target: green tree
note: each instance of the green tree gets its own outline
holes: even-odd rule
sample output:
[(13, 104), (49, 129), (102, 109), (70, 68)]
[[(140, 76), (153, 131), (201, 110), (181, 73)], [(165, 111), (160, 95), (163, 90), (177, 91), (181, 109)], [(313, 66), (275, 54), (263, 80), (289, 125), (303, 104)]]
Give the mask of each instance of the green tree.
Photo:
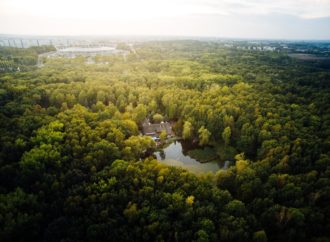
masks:
[(162, 131), (159, 136), (160, 140), (163, 142), (165, 142), (167, 137), (167, 135), (166, 131)]
[(134, 114), (133, 116), (135, 121), (138, 123), (142, 122), (146, 117), (147, 113), (147, 107), (143, 104), (138, 104), (138, 105), (134, 110)]
[(266, 242), (268, 241), (266, 233), (264, 230), (260, 230), (260, 231), (255, 232), (253, 236), (253, 241), (256, 242)]
[(189, 121), (185, 121), (184, 125), (183, 126), (183, 130), (182, 135), (183, 139), (191, 139), (192, 137), (192, 125)]
[(198, 131), (199, 135), (199, 143), (201, 146), (204, 145), (208, 144), (211, 134), (203, 125)]
[(25, 193), (22, 189), (18, 187), (15, 191), (5, 194), (0, 194), (0, 209), (1, 213), (0, 220), (0, 241), (33, 241), (38, 240), (39, 233), (41, 232), (42, 212), (41, 214), (40, 204), (38, 203), (37, 196), (33, 194), (29, 194)]
[(153, 120), (155, 123), (159, 123), (163, 121), (164, 118), (162, 118), (164, 117), (160, 114), (157, 113), (153, 115)]
[(223, 132), (222, 135), (223, 140), (226, 146), (230, 144), (231, 134), (231, 129), (230, 127), (226, 127)]

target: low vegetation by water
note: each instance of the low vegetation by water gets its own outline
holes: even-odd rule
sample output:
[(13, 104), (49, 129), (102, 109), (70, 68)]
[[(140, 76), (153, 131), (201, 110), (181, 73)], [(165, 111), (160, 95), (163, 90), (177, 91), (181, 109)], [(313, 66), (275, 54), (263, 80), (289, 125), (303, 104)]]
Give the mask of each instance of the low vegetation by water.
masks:
[(216, 153), (215, 149), (207, 146), (208, 147), (201, 147), (197, 149), (189, 150), (188, 152), (189, 156), (190, 156), (202, 163), (213, 161), (218, 159), (217, 153)]

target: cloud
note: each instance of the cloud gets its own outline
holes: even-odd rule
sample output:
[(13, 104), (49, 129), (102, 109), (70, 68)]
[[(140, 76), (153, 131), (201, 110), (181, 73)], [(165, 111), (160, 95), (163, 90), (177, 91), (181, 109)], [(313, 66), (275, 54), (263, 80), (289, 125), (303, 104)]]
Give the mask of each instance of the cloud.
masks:
[(85, 19), (94, 18), (102, 19), (117, 18), (151, 18), (160, 17), (183, 16), (198, 14), (213, 14), (232, 15), (243, 14), (252, 15), (283, 14), (295, 16), (303, 18), (321, 18), (330, 16), (330, 0), (119, 0), (38, 0), (0, 0), (0, 13), (30, 14), (32, 16), (41, 16), (75, 18)]
[(237, 14), (258, 15), (264, 15), (276, 13), (277, 14), (283, 14), (295, 16), (302, 18), (322, 18), (330, 16), (330, 0), (264, 0), (193, 0), (189, 3), (204, 9), (208, 9), (208, 12), (211, 13), (231, 14), (233, 15)]
[(121, 34), (128, 35), (182, 35), (254, 38), (287, 38), (330, 39), (330, 0), (214, 0), (75, 0), (0, 0), (0, 33), (23, 34), (62, 35), (84, 35), (88, 34), (107, 35)]

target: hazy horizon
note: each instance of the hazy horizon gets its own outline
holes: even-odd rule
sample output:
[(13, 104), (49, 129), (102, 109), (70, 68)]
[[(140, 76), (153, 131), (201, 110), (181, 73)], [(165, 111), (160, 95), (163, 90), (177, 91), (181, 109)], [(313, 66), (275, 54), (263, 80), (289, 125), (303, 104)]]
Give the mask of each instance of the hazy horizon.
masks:
[(97, 34), (88, 34), (74, 35), (36, 34), (29, 34), (1, 33), (0, 31), (0, 37), (7, 38), (43, 38), (47, 39), (52, 38), (69, 38), (76, 39), (83, 38), (100, 39), (104, 38), (125, 40), (126, 39), (131, 38), (151, 40), (185, 40), (199, 40), (197, 39), (206, 40), (212, 39), (216, 40), (220, 40), (247, 41), (274, 41), (303, 42), (308, 41), (313, 42), (330, 42), (330, 37), (328, 38), (279, 38), (273, 37), (275, 38), (241, 37), (231, 37), (215, 36), (207, 35), (203, 36), (193, 35), (151, 35), (143, 34), (145, 35), (133, 34), (109, 34), (105, 35)]
[(236, 0), (232, 1), (226, 0), (180, 0), (176, 1), (172, 0), (144, 0), (140, 1), (126, 0), (118, 2), (114, 1), (96, 0), (92, 1), (36, 0), (27, 1), (19, 0), (0, 0), (0, 33), (9, 35), (68, 36), (124, 36), (209, 37), (245, 39), (273, 39), (296, 40), (330, 40), (330, 0), (281, 0), (274, 2), (266, 0)]

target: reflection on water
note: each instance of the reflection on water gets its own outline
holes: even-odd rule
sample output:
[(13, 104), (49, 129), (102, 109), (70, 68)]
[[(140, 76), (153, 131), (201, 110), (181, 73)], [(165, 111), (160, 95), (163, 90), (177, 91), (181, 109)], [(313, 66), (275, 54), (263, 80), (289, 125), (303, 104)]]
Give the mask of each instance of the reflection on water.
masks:
[(180, 141), (176, 141), (172, 143), (167, 147), (160, 151), (154, 153), (158, 160), (167, 165), (174, 166), (178, 166), (186, 169), (192, 172), (198, 173), (205, 172), (215, 172), (222, 168), (226, 169), (228, 165), (228, 162), (223, 162), (213, 161), (205, 163), (201, 163), (195, 159), (191, 158), (187, 153), (187, 148), (191, 148), (187, 144)]

